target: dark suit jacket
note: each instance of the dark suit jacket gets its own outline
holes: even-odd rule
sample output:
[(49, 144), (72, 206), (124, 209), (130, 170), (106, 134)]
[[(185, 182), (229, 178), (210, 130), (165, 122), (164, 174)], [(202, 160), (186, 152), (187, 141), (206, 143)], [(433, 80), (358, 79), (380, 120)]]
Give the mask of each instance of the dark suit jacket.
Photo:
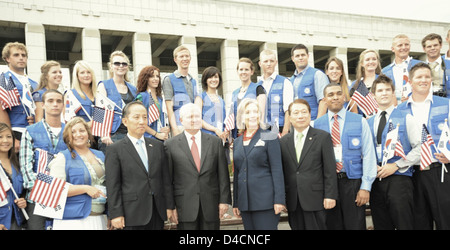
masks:
[(167, 219), (166, 209), (173, 208), (172, 192), (168, 172), (166, 155), (165, 155), (163, 143), (157, 140), (149, 138), (145, 138), (145, 144), (149, 161), (149, 171), (146, 170), (131, 140), (127, 136), (121, 140), (114, 143), (106, 148), (105, 162), (108, 212), (111, 219), (121, 216), (125, 216), (125, 222), (126, 226), (140, 226), (148, 224), (153, 214), (153, 195), (159, 213), (163, 221)]
[(337, 183), (336, 166), (332, 142), (330, 134), (322, 130), (309, 127), (302, 150), (300, 157), (300, 163), (296, 158), (294, 130), (280, 139), (284, 173), (286, 188), (286, 199), (288, 211), (295, 211), (297, 203), (297, 198), (299, 199), (301, 206), (304, 211), (316, 211), (323, 210), (323, 198), (337, 199), (338, 194), (337, 189)]
[(168, 166), (171, 179), (178, 216), (179, 222), (192, 222), (197, 219), (200, 203), (205, 221), (219, 221), (219, 203), (231, 204), (230, 180), (225, 152), (221, 139), (216, 136), (201, 132), (201, 167), (199, 173), (193, 159), (186, 136), (182, 133), (165, 141), (165, 148), (168, 159)]
[(259, 129), (254, 135), (248, 146), (243, 147), (243, 136), (238, 137), (233, 144), (234, 173), (233, 192), (233, 207), (237, 207), (241, 211), (252, 211), (273, 209), (274, 204), (285, 204), (285, 190), (281, 157), (280, 144), (276, 134)]

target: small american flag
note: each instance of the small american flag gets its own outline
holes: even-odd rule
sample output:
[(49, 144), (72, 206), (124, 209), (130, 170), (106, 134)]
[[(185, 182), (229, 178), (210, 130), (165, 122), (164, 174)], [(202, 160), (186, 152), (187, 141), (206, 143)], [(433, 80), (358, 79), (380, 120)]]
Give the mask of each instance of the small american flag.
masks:
[(356, 102), (358, 106), (363, 112), (366, 116), (368, 116), (375, 112), (378, 108), (378, 104), (372, 95), (367, 88), (364, 83), (360, 82), (359, 86), (358, 87), (355, 91), (351, 98), (352, 99)]
[(159, 110), (156, 104), (151, 96), (150, 96), (149, 100), (148, 117), (148, 121), (149, 125), (153, 123), (154, 121), (158, 120), (158, 119), (160, 115)]
[(10, 108), (20, 105), (20, 95), (11, 77), (8, 78), (7, 82), (3, 74), (0, 78), (0, 101), (2, 105), (1, 105), (3, 109)]
[(226, 118), (224, 122), (225, 124), (225, 131), (230, 131), (235, 128), (235, 118), (233, 113), (230, 113)]
[(114, 115), (114, 111), (107, 109), (106, 110), (98, 107), (94, 107), (93, 113), (92, 128), (92, 134), (95, 136), (103, 137), (107, 136), (111, 136), (110, 135), (112, 128), (113, 121)]
[(50, 170), (49, 172), (48, 164), (53, 160), (54, 156), (54, 155), (45, 150), (41, 149), (37, 149), (37, 151), (39, 154), (38, 162), (38, 166), (37, 173), (42, 173), (49, 174)]
[(48, 207), (56, 208), (62, 192), (66, 183), (66, 182), (58, 178), (50, 176), (44, 173), (38, 173), (36, 177), (36, 181), (30, 194), (30, 200)]
[(0, 180), (0, 202), (4, 201), (5, 200), (7, 195), (6, 192), (7, 191), (6, 186), (3, 182), (3, 180)]
[(431, 165), (432, 161), (432, 153), (431, 146), (435, 144), (425, 125), (423, 124), (422, 132), (421, 147), (421, 152), (420, 169), (422, 170)]

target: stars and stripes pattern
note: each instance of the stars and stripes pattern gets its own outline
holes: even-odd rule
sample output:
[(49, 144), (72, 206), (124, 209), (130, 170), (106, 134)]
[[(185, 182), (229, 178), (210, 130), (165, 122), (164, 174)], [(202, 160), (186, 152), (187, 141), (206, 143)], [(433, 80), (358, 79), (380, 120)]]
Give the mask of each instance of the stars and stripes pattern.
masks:
[(421, 150), (420, 169), (422, 170), (431, 165), (432, 161), (432, 153), (431, 146), (435, 144), (425, 125), (423, 124), (422, 130), (421, 145)]
[(0, 179), (0, 202), (5, 200), (7, 195), (6, 191), (7, 193), (6, 185), (4, 185), (3, 180)]
[(7, 197), (7, 191), (12, 187), (10, 182), (3, 169), (1, 162), (0, 163), (0, 202), (4, 201)]
[[(406, 159), (406, 156), (404, 152), (403, 147), (401, 143), (400, 138), (398, 136), (398, 130), (397, 133), (397, 141), (394, 150), (394, 155), (396, 156), (403, 157), (401, 158)], [(388, 133), (394, 130), (395, 129), (394, 125), (390, 122), (389, 121)]]
[(114, 111), (97, 107), (94, 107), (93, 111), (92, 130), (92, 134), (95, 136), (103, 137), (107, 136), (111, 136), (110, 135), (112, 128), (113, 121), (114, 115)]
[(11, 77), (9, 77), (7, 82), (6, 80), (3, 74), (0, 77), (0, 103), (4, 111), (7, 108), (12, 108), (12, 107), (20, 105), (20, 95)]
[(149, 125), (153, 123), (155, 121), (159, 119), (160, 113), (158, 107), (151, 96), (150, 96), (149, 100), (148, 115), (148, 123)]
[[(334, 121), (332, 127), (331, 134), (333, 145), (334, 146), (340, 145), (341, 144), (340, 137), (340, 129), (338, 120), (338, 116), (336, 113), (334, 116)], [(341, 162), (336, 162), (336, 172), (338, 172), (338, 173), (342, 170), (343, 166), (343, 163)]]
[(235, 118), (233, 113), (230, 113), (226, 118), (224, 122), (225, 126), (225, 131), (230, 131), (234, 129), (235, 127)]
[(378, 108), (378, 104), (373, 96), (369, 91), (365, 85), (365, 84), (361, 82), (358, 87), (355, 91), (351, 98), (354, 102), (356, 102), (358, 106), (365, 115), (368, 116), (374, 113), (375, 113)]
[(39, 154), (38, 160), (38, 164), (37, 173), (42, 173), (49, 174), (50, 170), (49, 172), (48, 164), (53, 160), (54, 156), (54, 155), (45, 150), (41, 149), (37, 149), (37, 151)]
[(49, 175), (44, 173), (38, 173), (36, 177), (36, 181), (30, 194), (30, 200), (48, 207), (56, 208), (57, 206), (66, 182), (58, 178)]

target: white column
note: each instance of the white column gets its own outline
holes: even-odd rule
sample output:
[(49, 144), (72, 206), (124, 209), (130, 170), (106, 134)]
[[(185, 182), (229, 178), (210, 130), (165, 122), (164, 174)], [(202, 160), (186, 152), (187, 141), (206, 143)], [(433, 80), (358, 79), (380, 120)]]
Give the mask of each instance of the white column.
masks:
[(28, 52), (27, 69), (27, 75), (32, 79), (38, 82), (40, 78), (41, 73), (40, 72), (40, 67), (44, 64), (47, 59), (46, 58), (45, 28), (44, 28), (43, 24), (35, 23), (25, 23), (25, 41)]
[(330, 51), (330, 57), (332, 57), (334, 56), (342, 60), (344, 66), (344, 70), (345, 74), (347, 77), (347, 81), (350, 82), (350, 81), (348, 78), (349, 74), (348, 73), (348, 61), (347, 52), (347, 48), (342, 47), (338, 47), (333, 49)]
[(314, 46), (312, 45), (306, 45), (305, 43), (305, 45), (308, 49), (309, 58), (308, 60), (308, 64), (310, 67), (314, 67), (315, 66), (314, 55)]
[(227, 109), (226, 107), (227, 113), (231, 103), (232, 92), (239, 87), (240, 87), (240, 83), (239, 78), (237, 74), (237, 66), (239, 59), (239, 55), (238, 40), (225, 40), (221, 43), (220, 50), (220, 56), (221, 60), (223, 85), (222, 86), (223, 96), (226, 103)]
[(99, 29), (84, 28), (82, 31), (82, 56), (83, 60), (87, 61), (93, 69), (95, 73), (97, 81), (98, 82), (109, 78), (109, 75), (105, 76), (103, 74), (102, 60), (101, 49), (101, 38)]
[(151, 44), (150, 33), (136, 33), (133, 35), (132, 46), (133, 62), (134, 80), (134, 84), (137, 84), (137, 80), (140, 72), (143, 68), (147, 66), (152, 65)]

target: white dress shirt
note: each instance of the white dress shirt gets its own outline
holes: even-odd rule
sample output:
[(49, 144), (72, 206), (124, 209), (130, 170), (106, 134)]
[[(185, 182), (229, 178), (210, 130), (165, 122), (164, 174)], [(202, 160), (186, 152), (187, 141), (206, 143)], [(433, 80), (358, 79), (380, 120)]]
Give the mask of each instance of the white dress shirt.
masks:
[(137, 143), (138, 140), (142, 140), (143, 142), (143, 149), (145, 154), (148, 155), (147, 150), (145, 144), (145, 140), (143, 135), (142, 137), (138, 139), (134, 137), (127, 133), (128, 138), (130, 139), (134, 146), (137, 152), (138, 152), (141, 150), (137, 147), (140, 147)]
[[(289, 104), (293, 102), (293, 94), (294, 92), (292, 83), (286, 78), (283, 84), (283, 110), (286, 112), (288, 110)], [(262, 76), (263, 86), (266, 91), (267, 95), (268, 95), (271, 89), (273, 82), (277, 75), (275, 71), (273, 74), (266, 79), (265, 80)]]
[(296, 136), (298, 136), (300, 132), (298, 132), (295, 128), (294, 131), (294, 143), (295, 147), (299, 146), (303, 149), (304, 144), (305, 140), (306, 137), (309, 130), (310, 126), (309, 126), (301, 132), (303, 135), (302, 139), (301, 140), (299, 145), (297, 145), (297, 141), (298, 137)]
[[(199, 129), (198, 132), (194, 135), (196, 144), (197, 145), (200, 159), (201, 159), (201, 132)], [(189, 150), (191, 150), (192, 144), (193, 142), (191, 138), (193, 135), (185, 131), (184, 132), (184, 133), (188, 142), (189, 146)]]

